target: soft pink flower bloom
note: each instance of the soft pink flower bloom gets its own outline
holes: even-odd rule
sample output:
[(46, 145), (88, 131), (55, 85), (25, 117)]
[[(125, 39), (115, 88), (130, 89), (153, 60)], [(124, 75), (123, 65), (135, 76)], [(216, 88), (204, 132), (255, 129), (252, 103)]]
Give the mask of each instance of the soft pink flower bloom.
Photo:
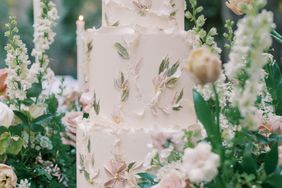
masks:
[(162, 132), (159, 132), (155, 133), (151, 135), (152, 141), (152, 143), (153, 147), (159, 150), (164, 149), (164, 146), (168, 138), (167, 139), (167, 135), (166, 135)]
[(270, 118), (269, 124), (271, 125), (273, 131), (278, 133), (282, 133), (282, 116), (273, 116), (271, 117)]
[(69, 112), (63, 117), (62, 121), (65, 126), (66, 130), (66, 132), (62, 139), (64, 144), (70, 145), (74, 147), (76, 146), (76, 130), (78, 125), (78, 121), (81, 120), (83, 115), (82, 112)]
[(178, 172), (174, 171), (176, 172), (172, 172), (162, 179), (160, 183), (152, 187), (153, 188), (185, 188), (186, 184), (185, 180), (181, 176)]
[(108, 175), (109, 179), (104, 185), (105, 187), (118, 188), (124, 188), (126, 184), (127, 181), (125, 175), (127, 170), (127, 166), (125, 162), (124, 161), (116, 160), (111, 160), (104, 168), (107, 175)]
[(91, 106), (93, 106), (93, 102), (94, 98), (92, 97), (94, 97), (92, 93), (88, 92), (86, 92), (82, 94), (80, 98), (80, 102), (82, 106), (84, 112), (89, 113), (90, 111)]

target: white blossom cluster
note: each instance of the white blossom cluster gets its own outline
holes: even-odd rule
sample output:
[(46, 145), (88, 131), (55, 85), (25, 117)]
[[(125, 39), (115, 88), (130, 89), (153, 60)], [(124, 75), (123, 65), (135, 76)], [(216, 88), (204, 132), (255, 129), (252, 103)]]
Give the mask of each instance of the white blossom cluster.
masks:
[(36, 17), (37, 21), (34, 25), (34, 41), (35, 47), (32, 52), (32, 54), (35, 58), (36, 61), (31, 68), (31, 71), (36, 72), (39, 74), (39, 81), (43, 81), (41, 80), (43, 76), (49, 74), (50, 70), (48, 69), (47, 68), (49, 64), (49, 60), (47, 54), (46, 56), (46, 52), (50, 47), (50, 46), (54, 41), (55, 36), (55, 32), (53, 30), (54, 27), (58, 18), (58, 13), (56, 7), (56, 6), (53, 2), (49, 1), (41, 0), (40, 7), (41, 13), (39, 17), (37, 19)]
[(14, 17), (10, 17), (10, 23), (6, 25), (7, 30), (4, 35), (8, 38), (8, 43), (5, 48), (7, 55), (5, 62), (8, 67), (8, 84), (7, 82), (8, 90), (8, 94), (11, 100), (17, 99), (22, 101), (22, 100), (26, 99), (26, 90), (29, 89), (34, 81), (34, 75), (30, 73), (28, 67), (31, 63), (28, 57), (26, 45), (23, 43), (18, 34), (18, 30), (16, 21)]
[(227, 76), (233, 84), (230, 102), (239, 108), (241, 114), (244, 118), (243, 126), (250, 128), (254, 128), (255, 123), (255, 113), (256, 109), (254, 105), (257, 99), (257, 96), (261, 94), (264, 88), (263, 81), (265, 74), (263, 67), (268, 61), (268, 57), (264, 54), (264, 50), (269, 48), (271, 46), (272, 42), (270, 31), (274, 27), (273, 20), (273, 13), (264, 10), (257, 15), (250, 14), (246, 16), (238, 22), (238, 28), (235, 33), (235, 41), (229, 56), (230, 60), (225, 67)]
[(31, 187), (31, 183), (27, 180), (29, 179), (22, 179), (24, 180), (19, 180), (21, 181), (17, 184), (16, 188), (30, 188)]

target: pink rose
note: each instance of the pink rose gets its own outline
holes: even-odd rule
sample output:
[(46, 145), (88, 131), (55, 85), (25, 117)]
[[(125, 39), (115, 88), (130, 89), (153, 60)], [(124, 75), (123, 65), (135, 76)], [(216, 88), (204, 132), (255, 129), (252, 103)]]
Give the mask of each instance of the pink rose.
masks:
[(186, 183), (184, 179), (185, 178), (182, 178), (179, 172), (175, 171), (173, 172), (172, 172), (162, 179), (159, 184), (156, 185), (151, 188), (184, 188), (186, 187)]
[(8, 70), (6, 69), (0, 69), (0, 95), (4, 94), (5, 96), (7, 89), (7, 84)]
[(78, 121), (82, 119), (83, 113), (81, 112), (69, 112), (63, 117), (62, 121), (65, 126), (66, 130), (66, 132), (63, 136), (62, 140), (64, 144), (73, 146), (74, 148), (76, 145), (76, 130), (78, 125)]
[(273, 131), (278, 133), (282, 133), (282, 116), (271, 116), (270, 119), (269, 124), (270, 124)]

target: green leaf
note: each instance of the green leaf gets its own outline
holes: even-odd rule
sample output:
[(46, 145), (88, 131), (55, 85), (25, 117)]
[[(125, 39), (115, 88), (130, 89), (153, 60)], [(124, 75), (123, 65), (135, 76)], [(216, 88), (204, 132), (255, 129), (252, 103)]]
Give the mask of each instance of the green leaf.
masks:
[(281, 188), (282, 182), (282, 175), (278, 174), (274, 174), (268, 178), (265, 183), (266, 183), (274, 187), (275, 188)]
[(31, 126), (31, 130), (34, 132), (39, 132), (43, 133), (45, 130), (42, 125), (33, 123)]
[(128, 165), (128, 171), (127, 169), (128, 173), (133, 167), (136, 163), (137, 162), (133, 162)]
[(0, 155), (1, 155), (5, 154), (8, 147), (9, 140), (11, 136), (10, 133), (6, 132), (0, 135)]
[(138, 173), (137, 175), (142, 178), (148, 180), (152, 182), (155, 182), (156, 176), (153, 175), (148, 173)]
[(40, 116), (34, 120), (33, 121), (32, 123), (36, 124), (40, 124), (41, 125), (45, 123), (47, 121), (51, 119), (53, 115), (51, 114), (45, 114)]
[(55, 95), (53, 93), (50, 97), (49, 95), (49, 99), (48, 97), (45, 102), (47, 105), (48, 112), (52, 114), (56, 113), (58, 108), (58, 101)]
[(249, 174), (256, 174), (257, 169), (257, 165), (255, 159), (253, 158), (251, 153), (250, 152), (246, 153), (243, 157), (242, 164), (243, 169), (244, 167), (245, 172), (247, 172)]
[(33, 83), (31, 88), (27, 90), (27, 96), (28, 98), (37, 97), (41, 94), (42, 90), (42, 85), (39, 83)]
[(17, 136), (13, 136), (15, 137), (11, 137), (8, 144), (10, 146), (8, 147), (6, 152), (9, 154), (16, 155), (21, 151), (24, 143), (24, 141), (21, 137)]
[(159, 68), (159, 74), (160, 74), (166, 70), (167, 69), (168, 69), (170, 62), (170, 61), (169, 57), (165, 57), (162, 61)]
[(128, 60), (129, 58), (129, 54), (127, 50), (124, 46), (117, 42), (117, 43), (114, 44), (114, 46), (116, 49), (119, 55), (124, 59)]
[(17, 118), (18, 117), (23, 123), (28, 124), (29, 124), (29, 117), (24, 113), (20, 111), (13, 111)]
[(194, 101), (195, 109), (196, 114), (199, 120), (203, 125), (207, 133), (209, 141), (211, 142), (214, 149), (218, 151), (219, 150), (220, 150), (221, 141), (220, 140), (221, 136), (219, 130), (219, 126), (218, 128), (215, 122), (215, 118), (208, 104), (197, 90), (193, 90), (193, 97)]
[(264, 161), (264, 168), (266, 173), (269, 174), (273, 173), (276, 169), (278, 164), (279, 159), (278, 156), (278, 144), (276, 143), (274, 143), (272, 147), (271, 146), (271, 150), (266, 154)]
[(179, 67), (179, 62), (176, 62), (176, 63), (172, 65), (172, 67), (168, 70), (167, 75), (169, 77), (173, 76), (175, 74)]

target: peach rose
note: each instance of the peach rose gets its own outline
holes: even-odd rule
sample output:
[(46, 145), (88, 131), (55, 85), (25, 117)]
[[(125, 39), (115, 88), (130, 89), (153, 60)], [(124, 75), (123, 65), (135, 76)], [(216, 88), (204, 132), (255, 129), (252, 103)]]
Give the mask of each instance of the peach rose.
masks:
[(5, 94), (7, 90), (7, 84), (8, 70), (6, 69), (0, 69), (0, 95)]
[(17, 181), (17, 177), (15, 173), (11, 167), (4, 164), (0, 164), (0, 187), (3, 188), (11, 188), (16, 187)]
[(229, 0), (226, 2), (226, 6), (231, 10), (237, 15), (243, 15), (241, 8), (242, 5), (244, 4), (248, 4), (252, 3), (252, 0)]

